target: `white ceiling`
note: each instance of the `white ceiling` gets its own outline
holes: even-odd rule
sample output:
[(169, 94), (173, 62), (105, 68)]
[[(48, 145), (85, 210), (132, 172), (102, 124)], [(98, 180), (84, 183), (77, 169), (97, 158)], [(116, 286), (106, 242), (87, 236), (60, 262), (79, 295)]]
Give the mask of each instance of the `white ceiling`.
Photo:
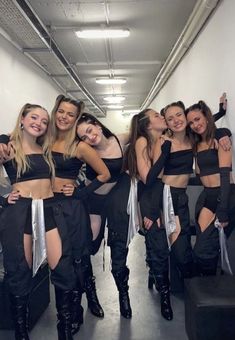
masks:
[[(105, 115), (107, 105), (103, 98), (112, 94), (125, 96), (124, 110), (138, 109), (143, 105), (156, 78), (185, 26), (188, 19), (197, 1), (193, 0), (88, 0), (81, 1), (64, 0), (0, 0), (0, 25), (25, 54), (39, 63), (42, 67), (61, 87), (64, 92), (77, 98), (84, 100), (89, 111), (99, 116)], [(98, 26), (102, 25), (124, 27), (130, 29), (130, 37), (122, 39), (90, 40), (78, 39), (75, 34), (76, 28)], [(95, 83), (96, 77), (109, 76), (127, 77), (127, 83), (123, 85), (100, 85)]]

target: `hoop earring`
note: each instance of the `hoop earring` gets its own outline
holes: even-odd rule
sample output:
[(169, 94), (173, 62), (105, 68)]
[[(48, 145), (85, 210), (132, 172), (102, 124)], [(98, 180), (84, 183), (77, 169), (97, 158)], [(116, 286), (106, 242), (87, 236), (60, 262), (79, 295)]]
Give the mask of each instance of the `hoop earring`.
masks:
[(20, 123), (20, 126), (19, 126), (22, 131), (24, 128), (23, 123)]

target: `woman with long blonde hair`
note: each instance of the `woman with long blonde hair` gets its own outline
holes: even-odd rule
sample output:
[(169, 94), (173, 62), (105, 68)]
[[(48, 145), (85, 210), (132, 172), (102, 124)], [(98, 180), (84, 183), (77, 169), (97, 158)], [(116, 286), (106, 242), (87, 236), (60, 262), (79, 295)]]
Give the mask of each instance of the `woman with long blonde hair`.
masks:
[(15, 127), (10, 137), (11, 148), (9, 154), (1, 162), (10, 180), (13, 190), (5, 202), (1, 216), (1, 241), (3, 249), (3, 257), (6, 274), (5, 278), (9, 288), (15, 328), (15, 340), (25, 340), (29, 339), (27, 328), (27, 306), (31, 285), (32, 275), (35, 275), (41, 264), (47, 259), (51, 272), (51, 280), (55, 287), (58, 322), (57, 327), (59, 340), (72, 339), (71, 328), (70, 297), (75, 284), (75, 277), (71, 259), (70, 245), (64, 219), (59, 207), (54, 198), (51, 183), (51, 178), (54, 173), (54, 166), (49, 153), (45, 149), (49, 119), (47, 111), (39, 105), (26, 103), (19, 114)]

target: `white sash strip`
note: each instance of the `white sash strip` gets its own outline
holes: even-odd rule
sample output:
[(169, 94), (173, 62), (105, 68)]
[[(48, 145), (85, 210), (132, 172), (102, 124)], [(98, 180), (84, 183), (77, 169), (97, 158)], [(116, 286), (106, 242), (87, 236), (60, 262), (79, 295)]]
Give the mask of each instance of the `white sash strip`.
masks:
[(42, 263), (46, 260), (47, 256), (46, 250), (45, 229), (44, 211), (43, 204), (43, 200), (41, 199), (33, 199), (32, 202), (32, 226), (33, 248), (33, 277), (35, 276)]
[(169, 250), (171, 248), (170, 237), (171, 234), (176, 231), (176, 223), (174, 211), (172, 198), (171, 195), (170, 186), (165, 184), (164, 186), (163, 193), (163, 213), (164, 221), (166, 232)]
[(130, 189), (128, 202), (127, 207), (127, 213), (129, 216), (129, 223), (127, 241), (126, 247), (127, 245), (127, 248), (131, 241), (138, 231), (140, 227), (140, 214), (137, 196), (137, 185), (138, 181), (135, 179), (131, 179)]
[(230, 264), (227, 249), (226, 238), (223, 227), (221, 227), (219, 222), (217, 218), (214, 224), (215, 226), (218, 230), (219, 234), (219, 238), (221, 255), (221, 267), (224, 272), (228, 274), (233, 275), (233, 273)]

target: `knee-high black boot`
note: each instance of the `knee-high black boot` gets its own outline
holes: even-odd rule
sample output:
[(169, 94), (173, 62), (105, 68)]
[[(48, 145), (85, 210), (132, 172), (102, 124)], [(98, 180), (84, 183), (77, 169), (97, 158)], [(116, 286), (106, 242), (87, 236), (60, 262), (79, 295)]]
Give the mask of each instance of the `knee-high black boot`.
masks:
[(58, 320), (57, 325), (58, 336), (58, 340), (73, 340), (72, 334), (71, 329), (72, 331), (71, 322), (71, 296), (72, 292), (70, 290), (66, 291), (59, 288), (55, 286), (55, 296), (56, 300), (57, 316)]
[(71, 313), (72, 333), (73, 335), (77, 333), (83, 323), (83, 307), (81, 306), (81, 302), (83, 290), (82, 288), (83, 284), (82, 272), (81, 267), (81, 261), (75, 261), (74, 263), (74, 267), (76, 275), (76, 288), (72, 291)]
[(164, 318), (169, 321), (173, 319), (173, 312), (171, 307), (170, 298), (169, 284), (168, 273), (164, 273), (164, 274), (155, 275), (155, 279), (159, 288), (159, 290), (161, 301), (161, 313)]
[(28, 331), (27, 319), (28, 313), (27, 309), (28, 301), (28, 295), (22, 296), (18, 296), (10, 295), (11, 308), (13, 320), (14, 320), (15, 332), (15, 339), (18, 340), (29, 340)]
[(129, 269), (126, 267), (121, 270), (117, 272), (112, 272), (114, 278), (119, 292), (119, 296), (120, 312), (122, 316), (128, 319), (132, 317), (132, 310), (130, 305), (130, 301), (128, 291), (129, 287), (128, 285), (129, 273)]
[(99, 302), (98, 297), (96, 291), (95, 276), (93, 276), (92, 266), (90, 260), (89, 261), (84, 268), (84, 288), (86, 295), (88, 303), (88, 307), (93, 315), (97, 317), (103, 318), (104, 316), (104, 312)]
[(78, 290), (73, 290), (72, 295), (71, 314), (72, 333), (73, 335), (77, 333), (80, 329), (80, 328), (83, 323), (83, 307), (81, 306), (82, 292)]

